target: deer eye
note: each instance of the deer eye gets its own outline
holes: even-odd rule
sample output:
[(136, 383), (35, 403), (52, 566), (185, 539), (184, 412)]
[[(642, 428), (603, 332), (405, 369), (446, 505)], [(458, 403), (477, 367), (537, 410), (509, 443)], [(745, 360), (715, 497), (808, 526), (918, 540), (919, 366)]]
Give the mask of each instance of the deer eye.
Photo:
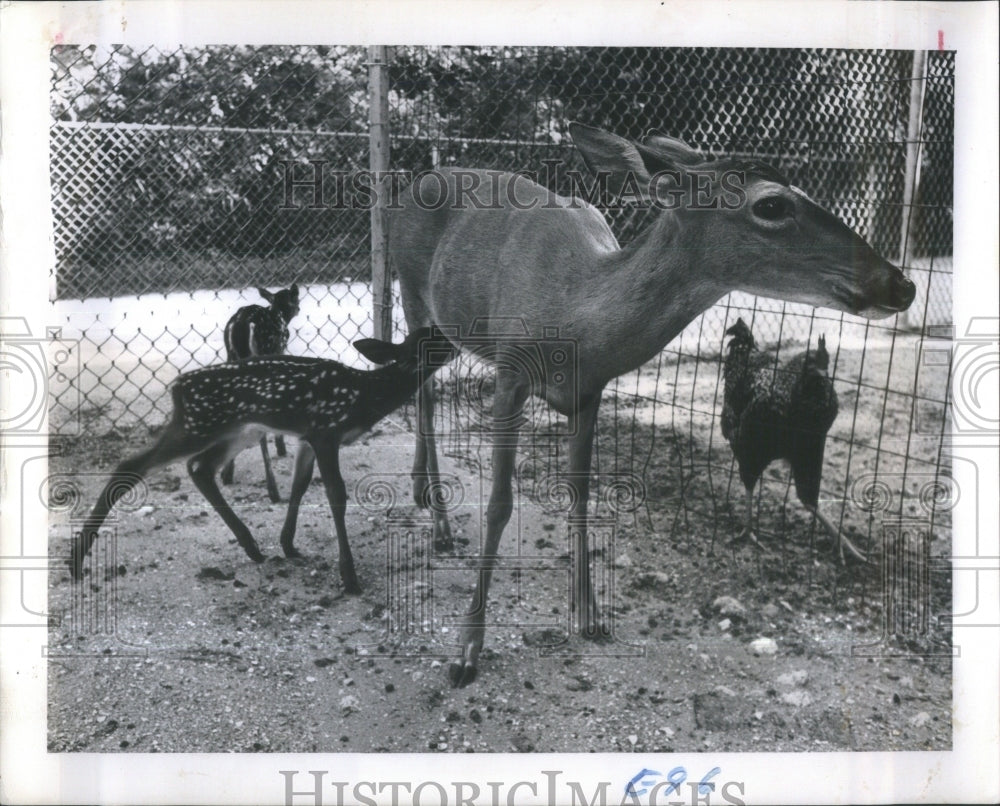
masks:
[(793, 205), (789, 200), (781, 196), (771, 196), (759, 200), (754, 204), (752, 208), (754, 215), (765, 220), (774, 221), (792, 217), (793, 211)]

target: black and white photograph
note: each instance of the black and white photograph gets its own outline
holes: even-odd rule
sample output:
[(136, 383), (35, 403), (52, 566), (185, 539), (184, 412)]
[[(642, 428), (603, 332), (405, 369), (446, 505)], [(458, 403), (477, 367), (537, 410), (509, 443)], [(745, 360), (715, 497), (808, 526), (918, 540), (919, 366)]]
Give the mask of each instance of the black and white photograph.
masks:
[(997, 9), (986, 4), (820, 3), (625, 4), (622, 13), (585, 3), (575, 27), (527, 33), (517, 22), (568, 19), (566, 5), (467, 4), (469, 20), (429, 20), (452, 3), (165, 3), (4, 8), (5, 48), (24, 30), (22, 74), (4, 58), (3, 463), (4, 802), (576, 804), (994, 801), (998, 794), (998, 460), (997, 159), (996, 78), (970, 67), (995, 65)]

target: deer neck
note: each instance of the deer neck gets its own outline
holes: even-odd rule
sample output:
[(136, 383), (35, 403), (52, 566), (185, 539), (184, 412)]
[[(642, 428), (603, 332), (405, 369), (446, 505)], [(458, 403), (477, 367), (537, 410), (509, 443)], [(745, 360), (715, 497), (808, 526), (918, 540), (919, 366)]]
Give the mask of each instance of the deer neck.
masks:
[(597, 351), (608, 357), (611, 365), (603, 369), (614, 372), (607, 379), (636, 368), (652, 358), (699, 314), (713, 304), (729, 290), (713, 264), (705, 258), (706, 250), (700, 236), (700, 222), (687, 220), (669, 211), (663, 211), (652, 224), (624, 248), (612, 253), (602, 260), (593, 275), (595, 288), (592, 293), (602, 302), (601, 327), (595, 332), (605, 343)]

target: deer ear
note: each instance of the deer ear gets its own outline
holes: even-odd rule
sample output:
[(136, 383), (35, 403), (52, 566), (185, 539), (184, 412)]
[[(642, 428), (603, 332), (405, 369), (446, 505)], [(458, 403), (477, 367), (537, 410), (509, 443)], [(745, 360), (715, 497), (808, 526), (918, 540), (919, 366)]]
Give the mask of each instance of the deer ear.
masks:
[(652, 152), (641, 153), (646, 151), (633, 142), (604, 130), (572, 121), (569, 125), (569, 131), (589, 170), (596, 175), (603, 173), (608, 175), (608, 192), (617, 198), (624, 192), (633, 194), (644, 200), (649, 200), (649, 186), (651, 174), (663, 169), (661, 165), (646, 166), (646, 159), (653, 157)]
[(299, 295), (299, 288), (297, 283), (293, 283), (289, 289), (296, 300), (298, 299)]
[(703, 156), (682, 141), (657, 132), (651, 132), (643, 138), (642, 143), (643, 148), (655, 155), (664, 162), (677, 166), (695, 166), (705, 161)]
[(274, 302), (274, 294), (266, 289), (261, 287), (257, 288), (259, 294), (266, 300), (269, 302)]
[(399, 357), (399, 346), (376, 339), (366, 338), (354, 342), (353, 347), (366, 358), (374, 363), (384, 365), (392, 362)]

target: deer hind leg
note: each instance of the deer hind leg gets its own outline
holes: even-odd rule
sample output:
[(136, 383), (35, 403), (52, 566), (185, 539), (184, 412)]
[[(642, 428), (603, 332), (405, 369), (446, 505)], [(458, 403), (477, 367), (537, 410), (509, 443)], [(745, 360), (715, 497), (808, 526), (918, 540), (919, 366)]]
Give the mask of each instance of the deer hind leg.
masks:
[(497, 370), (497, 393), (494, 401), (493, 466), (492, 488), (486, 514), (486, 534), (478, 564), (478, 578), (470, 609), (465, 616), (461, 640), (462, 659), (450, 667), (450, 677), (453, 687), (465, 686), (473, 681), (477, 673), (478, 658), (484, 642), (487, 599), (500, 541), (513, 510), (512, 478), (516, 459), (520, 414), (529, 390), (527, 385), (513, 381), (504, 382), (502, 370)]
[(285, 521), (281, 533), (281, 545), (286, 557), (300, 557), (301, 553), (293, 546), (298, 514), (301, 501), (312, 479), (315, 461), (315, 454), (309, 443), (304, 440), (300, 440), (296, 458), (294, 474)]
[(100, 494), (94, 507), (79, 533), (74, 537), (69, 564), (72, 577), (76, 580), (82, 579), (84, 561), (99, 533), (101, 527), (117, 501), (127, 494), (151, 472), (175, 460), (188, 456), (196, 450), (199, 443), (189, 437), (176, 424), (171, 424), (150, 448), (122, 461), (116, 468)]
[(440, 502), (440, 476), (434, 427), (434, 414), (435, 396), (434, 381), (433, 377), (427, 380), (418, 392), (417, 399), (417, 421), (418, 432), (416, 438), (415, 454), (412, 474), (414, 500), (418, 507), (431, 510), (433, 521), (433, 540), (436, 548), (449, 548), (454, 545), (448, 517)]
[(216, 510), (230, 529), (249, 558), (255, 562), (260, 563), (265, 559), (249, 529), (231, 508), (224, 498), (215, 480), (215, 474), (219, 468), (238, 448), (227, 441), (219, 441), (191, 458), (187, 464), (188, 471), (196, 487)]
[(339, 556), (338, 561), (340, 574), (345, 591), (352, 594), (359, 594), (361, 590), (347, 536), (345, 518), (347, 498), (346, 487), (339, 468), (339, 443), (336, 437), (326, 437), (313, 440), (313, 447), (334, 520), (338, 541)]
[(280, 457), (284, 457), (287, 456), (287, 449), (285, 441), (283, 435), (278, 434), (275, 437), (276, 454)]
[(260, 445), (265, 475), (266, 486), (270, 500), (274, 503), (279, 503), (281, 499), (268, 452), (267, 437), (265, 433), (260, 439)]

